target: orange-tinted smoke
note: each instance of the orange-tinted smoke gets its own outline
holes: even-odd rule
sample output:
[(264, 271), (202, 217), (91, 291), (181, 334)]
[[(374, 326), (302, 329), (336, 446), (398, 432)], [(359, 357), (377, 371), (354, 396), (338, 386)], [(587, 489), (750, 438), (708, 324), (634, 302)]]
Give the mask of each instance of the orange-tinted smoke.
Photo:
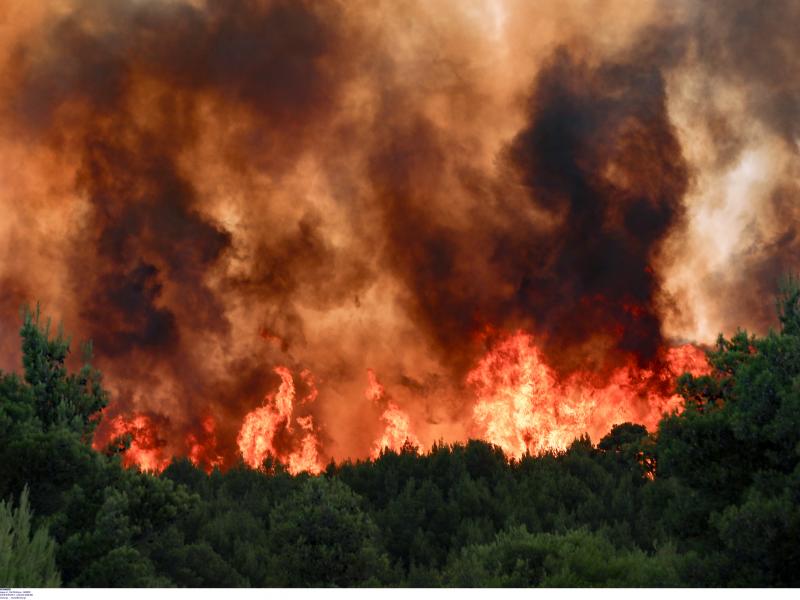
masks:
[[(113, 400), (98, 431), (98, 446), (110, 444), (117, 429), (130, 432), (141, 450), (154, 471), (171, 456), (186, 456), (207, 470), (242, 459), (241, 431), (249, 430), (245, 461), (259, 466), (266, 456), (295, 457), (292, 469), (376, 453), (376, 446), (464, 439), (472, 434), (494, 439), (513, 453), (563, 445), (565, 438), (588, 431), (595, 438), (620, 417), (652, 425), (661, 409), (672, 407), (670, 353), (687, 342), (705, 343), (737, 326), (766, 329), (777, 277), (797, 267), (798, 175), (798, 9), (795, 3), (614, 1), (604, 3), (506, 0), (375, 2), (256, 0), (71, 0), (55, 4), (8, 0), (0, 10), (0, 366), (18, 368), (19, 306), (38, 301), (78, 339), (91, 338)], [(518, 353), (507, 375), (531, 382), (521, 387), (473, 375), (497, 353)], [(381, 401), (363, 398), (366, 369), (381, 374)], [(284, 380), (277, 367), (287, 369), (295, 390), (290, 409), (278, 400)], [(153, 426), (135, 427), (144, 414)]]

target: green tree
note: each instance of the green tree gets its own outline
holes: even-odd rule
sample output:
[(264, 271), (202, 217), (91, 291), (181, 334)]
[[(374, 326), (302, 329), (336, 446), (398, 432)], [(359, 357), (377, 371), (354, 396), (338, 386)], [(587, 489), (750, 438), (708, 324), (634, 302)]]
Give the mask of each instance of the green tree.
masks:
[(61, 580), (56, 565), (56, 549), (55, 544), (44, 527), (40, 527), (31, 536), (32, 524), (32, 515), (29, 504), (29, 493), (26, 486), (20, 497), (19, 507), (15, 509), (10, 501), (0, 503), (0, 586), (13, 587), (59, 587)]
[(686, 400), (684, 412), (661, 420), (655, 446), (657, 485), (663, 490), (672, 490), (660, 513), (667, 530), (685, 548), (695, 548), (704, 558), (696, 575), (697, 583), (754, 586), (797, 585), (800, 556), (795, 549), (800, 521), (800, 474), (800, 288), (796, 279), (785, 281), (778, 299), (780, 328), (761, 338), (739, 331), (729, 339), (720, 336), (715, 349), (708, 356), (714, 371), (703, 378), (685, 374), (679, 381), (679, 390)]
[(33, 394), (36, 413), (45, 429), (57, 424), (63, 424), (80, 434), (84, 441), (90, 442), (99, 412), (107, 405), (107, 394), (103, 388), (101, 374), (89, 364), (92, 348), (89, 342), (83, 347), (84, 365), (78, 373), (68, 374), (65, 363), (70, 350), (70, 340), (64, 337), (61, 327), (55, 337), (50, 337), (50, 320), (42, 325), (38, 305), (35, 312), (25, 310), (21, 332), (25, 378)]
[(378, 532), (371, 520), (361, 509), (360, 500), (346, 485), (336, 479), (310, 478), (297, 492), (273, 509), (270, 518), (269, 542), (272, 555), (270, 566), (270, 584), (275, 586), (306, 587), (336, 586), (345, 587), (367, 584), (377, 585), (386, 581), (389, 571), (388, 561), (378, 542)]
[(624, 587), (628, 586), (645, 587), (674, 586), (680, 583), (681, 560), (669, 546), (652, 556), (640, 551), (617, 548), (605, 536), (582, 529), (559, 534), (543, 533), (530, 533), (523, 527), (501, 532), (491, 544), (466, 546), (450, 563), (444, 574), (445, 585), (462, 587)]
[(134, 548), (127, 546), (115, 548), (89, 564), (76, 580), (75, 585), (79, 587), (128, 587), (132, 588), (147, 587), (170, 587), (171, 582), (166, 578), (158, 576), (151, 561)]

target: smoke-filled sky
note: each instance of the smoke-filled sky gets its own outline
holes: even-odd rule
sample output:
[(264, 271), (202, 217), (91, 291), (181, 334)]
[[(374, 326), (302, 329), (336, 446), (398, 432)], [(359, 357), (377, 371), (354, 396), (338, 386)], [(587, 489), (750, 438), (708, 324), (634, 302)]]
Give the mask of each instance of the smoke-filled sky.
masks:
[(322, 1), (222, 0), (4, 0), (0, 13), (0, 368), (17, 369), (20, 306), (36, 302), (77, 339), (90, 339), (113, 399), (109, 414), (147, 413), (159, 421), (171, 452), (180, 453), (186, 432), (201, 438), (207, 418), (215, 419), (220, 453), (232, 457), (242, 419), (282, 384), (276, 365), (297, 374), (298, 398), (320, 393), (305, 409), (319, 423), (324, 457), (365, 456), (381, 429), (377, 408), (364, 393), (371, 368), (393, 401), (409, 414), (420, 441), (471, 436), (471, 402), (464, 378), (495, 339), (515, 330), (530, 332), (559, 378), (586, 369), (601, 376), (632, 360), (642, 368), (659, 364), (664, 348), (688, 341), (703, 344), (740, 326), (763, 332), (773, 323), (773, 296), (779, 276), (798, 269), (800, 186), (800, 2), (717, 1), (713, 2), (462, 0)]

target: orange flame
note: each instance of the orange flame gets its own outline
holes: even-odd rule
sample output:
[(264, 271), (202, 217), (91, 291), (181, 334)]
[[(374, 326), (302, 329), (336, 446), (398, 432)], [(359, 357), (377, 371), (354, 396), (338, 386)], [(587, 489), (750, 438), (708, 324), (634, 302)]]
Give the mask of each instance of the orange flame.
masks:
[(519, 458), (527, 452), (533, 454), (564, 449), (576, 438), (586, 433), (596, 441), (616, 424), (632, 420), (652, 429), (664, 413), (681, 408), (681, 396), (663, 393), (664, 385), (686, 370), (696, 375), (708, 372), (708, 364), (702, 351), (690, 345), (670, 349), (665, 356), (666, 370), (661, 373), (631, 365), (616, 369), (604, 384), (598, 384), (595, 374), (584, 372), (575, 373), (561, 383), (543, 359), (530, 334), (518, 331), (502, 341), (483, 357), (467, 377), (467, 384), (473, 388), (477, 398), (474, 410), (475, 429), (480, 437), (501, 447), (507, 454)]
[[(603, 379), (588, 371), (576, 372), (562, 381), (548, 364), (530, 334), (519, 331), (505, 337), (488, 352), (467, 375), (466, 382), (476, 396), (473, 414), (473, 435), (498, 445), (511, 457), (565, 449), (575, 438), (587, 433), (596, 441), (616, 424), (627, 421), (640, 423), (653, 430), (664, 412), (681, 409), (681, 397), (668, 392), (677, 376), (686, 371), (698, 376), (709, 372), (709, 366), (703, 350), (689, 344), (669, 349), (663, 353), (660, 370), (641, 368), (632, 363), (619, 368)], [(286, 464), (290, 473), (320, 473), (323, 468), (318, 428), (308, 409), (317, 400), (318, 392), (312, 373), (306, 368), (295, 378), (289, 368), (279, 365), (273, 370), (280, 378), (278, 389), (265, 397), (264, 405), (246, 414), (237, 438), (238, 448), (245, 462), (254, 468), (260, 467), (269, 455)], [(122, 455), (123, 465), (160, 474), (173, 458), (165, 440), (160, 438), (155, 417), (144, 414), (129, 416), (117, 415), (108, 421), (107, 430), (94, 441), (99, 450), (101, 439), (114, 440), (127, 434), (132, 437), (131, 445)], [(410, 417), (391, 397), (372, 369), (368, 369), (365, 398), (380, 410), (383, 430), (371, 446), (370, 455), (375, 459), (386, 449), (397, 451), (422, 448), (422, 444), (413, 431)], [(223, 458), (217, 449), (216, 421), (208, 415), (202, 422), (202, 429), (185, 435), (185, 451), (190, 461), (208, 471), (223, 465)], [(304, 390), (299, 398), (296, 383)]]
[[(272, 456), (286, 464), (290, 473), (295, 474), (305, 471), (316, 474), (322, 471), (322, 465), (319, 453), (319, 443), (316, 434), (312, 415), (293, 417), (294, 408), (297, 400), (293, 376), (288, 368), (279, 365), (273, 370), (282, 378), (277, 392), (266, 397), (264, 406), (257, 408), (246, 415), (237, 439), (238, 447), (245, 462), (254, 468), (260, 467), (268, 456)], [(312, 374), (305, 369), (300, 376), (309, 388), (309, 393), (299, 401), (301, 405), (313, 402), (318, 397)], [(279, 433), (282, 441), (278, 444)]]
[(202, 435), (191, 433), (186, 436), (186, 444), (189, 449), (188, 456), (191, 462), (198, 466), (203, 466), (208, 473), (214, 468), (222, 466), (223, 461), (222, 456), (216, 452), (217, 443), (216, 434), (216, 423), (212, 416), (207, 416), (202, 423)]
[(111, 433), (109, 439), (114, 440), (129, 434), (132, 438), (131, 445), (122, 455), (123, 465), (127, 467), (137, 466), (140, 470), (155, 473), (161, 473), (169, 464), (172, 458), (165, 450), (166, 442), (158, 437), (156, 425), (148, 415), (139, 414), (129, 418), (122, 415), (115, 416), (109, 423)]
[(372, 369), (367, 369), (368, 383), (365, 396), (369, 401), (379, 405), (385, 402), (386, 406), (381, 418), (385, 425), (384, 431), (373, 445), (371, 456), (375, 458), (379, 457), (382, 451), (387, 448), (398, 452), (405, 448), (412, 447), (419, 448), (421, 445), (418, 438), (411, 431), (410, 420), (407, 414), (394, 403), (386, 398), (386, 392), (384, 386), (378, 381), (377, 377)]

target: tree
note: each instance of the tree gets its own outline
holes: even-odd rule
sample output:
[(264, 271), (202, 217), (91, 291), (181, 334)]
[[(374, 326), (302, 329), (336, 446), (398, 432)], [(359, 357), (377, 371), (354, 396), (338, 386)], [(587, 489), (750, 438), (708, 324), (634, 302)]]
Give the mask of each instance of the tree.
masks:
[(530, 533), (523, 527), (503, 531), (491, 544), (466, 546), (450, 563), (444, 574), (445, 585), (464, 587), (588, 587), (602, 586), (613, 587), (635, 586), (650, 587), (679, 585), (681, 562), (671, 547), (665, 547), (655, 555), (648, 555), (641, 551), (618, 548), (602, 535), (582, 529), (559, 534), (541, 533)]
[(385, 582), (389, 572), (388, 561), (378, 542), (378, 532), (371, 520), (361, 509), (360, 500), (346, 485), (335, 479), (318, 477), (310, 479), (295, 493), (273, 510), (270, 519), (269, 543), (272, 556), (270, 567), (270, 585), (291, 587), (352, 586)]
[(44, 527), (39, 527), (31, 537), (32, 515), (29, 505), (29, 493), (26, 486), (20, 497), (19, 507), (15, 509), (10, 501), (0, 503), (0, 585), (10, 587), (59, 587), (61, 579), (56, 566), (56, 549), (55, 544)]
[(70, 350), (70, 340), (65, 338), (60, 327), (56, 336), (51, 338), (49, 319), (45, 324), (41, 323), (38, 305), (35, 312), (25, 311), (21, 333), (25, 379), (33, 393), (36, 413), (45, 429), (60, 423), (79, 433), (84, 441), (90, 442), (99, 413), (107, 404), (107, 394), (103, 388), (101, 374), (89, 364), (92, 350), (91, 344), (87, 343), (83, 348), (85, 364), (77, 374), (67, 374), (65, 362)]
[(639, 443), (643, 438), (647, 436), (647, 431), (645, 427), (639, 424), (635, 424), (627, 422), (613, 426), (610, 432), (600, 440), (597, 447), (601, 450), (615, 452), (621, 452), (630, 447)]
[(739, 331), (728, 340), (721, 336), (709, 357), (714, 372), (701, 378), (686, 374), (679, 381), (679, 390), (686, 400), (685, 412), (662, 419), (655, 444), (657, 483), (670, 483), (675, 492), (660, 514), (675, 537), (686, 547), (693, 547), (709, 560), (699, 582), (757, 586), (796, 585), (800, 557), (795, 549), (800, 521), (798, 474), (800, 470), (800, 290), (796, 279), (786, 280), (778, 297), (780, 328), (761, 338)]
[(135, 549), (128, 546), (115, 548), (97, 560), (89, 564), (75, 582), (80, 587), (169, 587), (171, 582), (167, 579), (157, 575), (151, 561)]

